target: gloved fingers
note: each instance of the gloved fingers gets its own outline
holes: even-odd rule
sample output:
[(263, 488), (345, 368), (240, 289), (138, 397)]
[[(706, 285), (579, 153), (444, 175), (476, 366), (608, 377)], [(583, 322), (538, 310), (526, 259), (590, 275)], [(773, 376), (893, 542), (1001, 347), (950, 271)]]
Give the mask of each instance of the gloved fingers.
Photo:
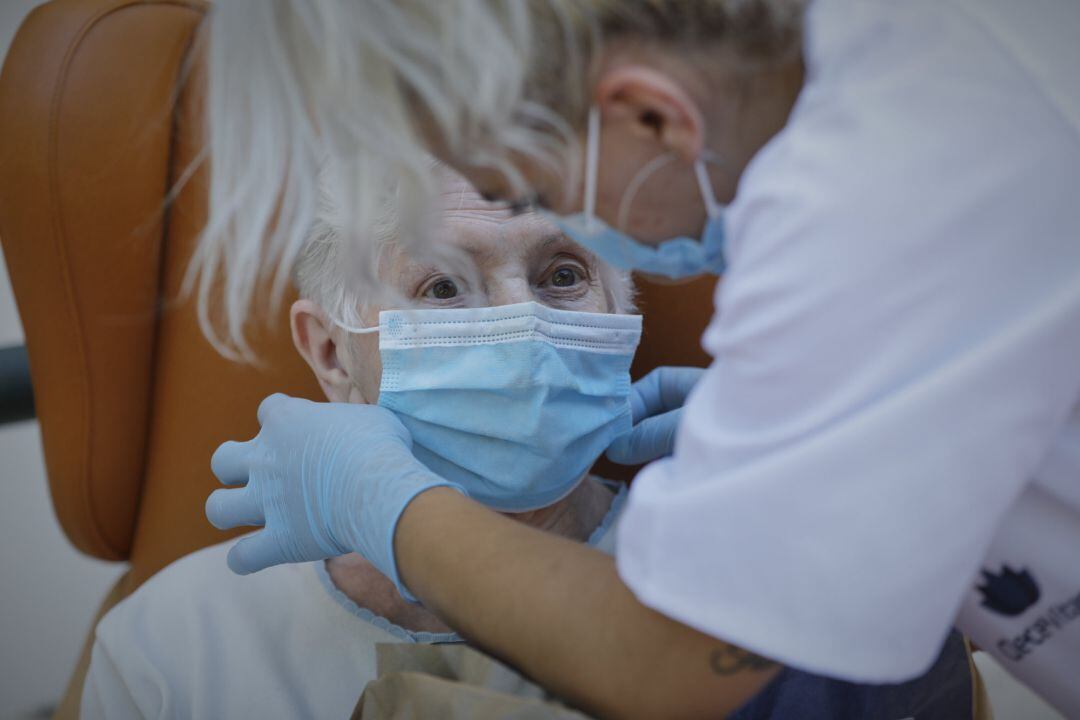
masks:
[(227, 441), (220, 445), (214, 453), (211, 460), (211, 470), (222, 484), (231, 486), (244, 484), (248, 481), (252, 456), (255, 451), (255, 440), (245, 442)]
[(660, 392), (662, 406), (668, 409), (680, 408), (685, 404), (687, 397), (705, 373), (705, 368), (682, 366), (660, 368)]
[(409, 431), (394, 412), (384, 407), (376, 405), (355, 405), (350, 407), (358, 412), (358, 417), (364, 417), (366, 422), (370, 423), (372, 428), (378, 428), (401, 440), (408, 449), (412, 447), (413, 439)]
[(283, 563), (288, 561), (283, 552), (281, 544), (273, 530), (262, 530), (252, 535), (239, 539), (230, 549), (227, 556), (227, 564), (232, 571), (239, 575), (245, 575), (257, 572), (271, 566)]
[(615, 439), (606, 451), (606, 455), (611, 461), (625, 465), (638, 465), (671, 455), (681, 413), (681, 407), (662, 414), (647, 418), (634, 426), (631, 431)]
[(292, 398), (284, 393), (273, 393), (262, 400), (257, 411), (257, 418), (260, 426), (264, 426), (267, 422), (270, 416), (280, 411)]
[(635, 423), (649, 417), (681, 407), (685, 402), (687, 397), (704, 373), (706, 369), (695, 367), (664, 366), (656, 368), (634, 384), (631, 399), (632, 415)]
[(215, 527), (223, 530), (243, 526), (260, 526), (265, 524), (265, 515), (263, 507), (253, 492), (248, 488), (240, 489), (219, 489), (210, 494), (205, 504), (205, 513), (210, 523)]

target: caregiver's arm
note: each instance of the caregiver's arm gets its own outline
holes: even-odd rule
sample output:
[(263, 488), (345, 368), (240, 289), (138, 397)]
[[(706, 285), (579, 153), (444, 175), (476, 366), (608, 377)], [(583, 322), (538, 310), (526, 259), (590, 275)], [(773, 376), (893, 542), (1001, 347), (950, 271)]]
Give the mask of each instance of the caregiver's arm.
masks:
[(223, 443), (211, 461), (216, 477), (231, 488), (217, 490), (207, 499), (207, 518), (220, 529), (259, 524), (264, 528), (235, 542), (227, 556), (234, 572), (248, 574), (279, 563), (309, 561), (352, 552), (361, 553), (405, 593), (412, 591), (459, 629), (549, 687), (594, 712), (610, 717), (720, 717), (753, 696), (776, 671), (766, 661), (681, 625), (639, 604), (620, 580), (610, 559), (587, 547), (522, 526), (472, 502), (414, 458), (409, 433), (392, 412), (380, 406), (313, 402), (277, 394), (265, 399), (258, 410), (261, 431), (252, 441)]
[(603, 717), (636, 718), (717, 718), (734, 710), (759, 691), (779, 670), (776, 664), (680, 624), (640, 604), (618, 576), (611, 558), (585, 545), (530, 528), (495, 514), (448, 488), (438, 488), (419, 494), (405, 509), (396, 529), (395, 550), (399, 571), (406, 586), (461, 633), (526, 672), (544, 686)]

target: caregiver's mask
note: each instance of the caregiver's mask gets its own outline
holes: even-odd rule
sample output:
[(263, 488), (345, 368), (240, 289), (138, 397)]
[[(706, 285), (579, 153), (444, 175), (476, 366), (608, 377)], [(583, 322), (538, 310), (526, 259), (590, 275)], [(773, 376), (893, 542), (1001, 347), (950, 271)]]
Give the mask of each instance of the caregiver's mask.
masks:
[(546, 506), (568, 495), (613, 439), (631, 429), (629, 367), (641, 334), (641, 316), (564, 311), (531, 302), (479, 308), (380, 311), (378, 328), (341, 327), (350, 332), (378, 332), (382, 369), (379, 404), (393, 411), (412, 434), (415, 456), (441, 477), (461, 485), (474, 499), (500, 511), (520, 512)]
[[(678, 237), (653, 245), (646, 245), (611, 227), (595, 214), (599, 152), (600, 122), (599, 109), (595, 106), (590, 109), (587, 126), (585, 178), (583, 212), (565, 216), (548, 211), (540, 211), (566, 235), (614, 266), (627, 270), (635, 270), (676, 279), (707, 273), (720, 275), (725, 267), (723, 251), (724, 239), (723, 206), (717, 201), (708, 176), (704, 156), (695, 161), (694, 170), (708, 218), (701, 238)], [(671, 157), (661, 156), (643, 168), (627, 190), (623, 205), (624, 210), (643, 180)]]

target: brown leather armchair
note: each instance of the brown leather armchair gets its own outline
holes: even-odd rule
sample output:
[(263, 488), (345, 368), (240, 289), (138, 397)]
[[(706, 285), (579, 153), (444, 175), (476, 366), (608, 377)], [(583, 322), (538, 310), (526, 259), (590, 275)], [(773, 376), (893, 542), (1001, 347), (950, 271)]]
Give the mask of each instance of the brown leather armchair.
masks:
[[(181, 283), (206, 211), (205, 172), (200, 168), (169, 203), (168, 194), (201, 150), (201, 70), (195, 35), (208, 7), (202, 0), (55, 0), (34, 10), (18, 31), (0, 76), (0, 236), (25, 333), (52, 499), (62, 528), (78, 550), (98, 558), (128, 562), (129, 569), (103, 603), (102, 613), (171, 561), (228, 536), (206, 523), (202, 503), (215, 485), (208, 459), (222, 440), (252, 437), (258, 430), (254, 412), (260, 400), (274, 390), (321, 400), (320, 390), (292, 347), (284, 313), (259, 323), (253, 331), (262, 366), (241, 365), (224, 359), (203, 339), (191, 301), (180, 296)], [(678, 286), (643, 286), (640, 300), (646, 316), (643, 344), (634, 368), (638, 375), (660, 364), (705, 364), (698, 340), (712, 310), (710, 280)], [(85, 652), (57, 716), (75, 717), (87, 657)], [(630, 473), (607, 467), (608, 476)]]

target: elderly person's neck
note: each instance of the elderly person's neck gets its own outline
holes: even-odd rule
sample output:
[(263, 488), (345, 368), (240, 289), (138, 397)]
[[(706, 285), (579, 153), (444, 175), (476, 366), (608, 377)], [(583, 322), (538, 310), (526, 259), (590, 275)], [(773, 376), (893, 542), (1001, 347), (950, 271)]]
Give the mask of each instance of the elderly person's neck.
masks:
[(536, 510), (520, 513), (505, 513), (506, 516), (535, 528), (580, 541), (586, 541), (601, 522), (612, 502), (612, 493), (596, 480), (591, 478), (586, 478), (568, 496), (553, 504)]
[[(326, 567), (334, 585), (355, 603), (400, 626), (413, 631), (449, 632), (450, 628), (422, 606), (410, 604), (400, 596), (391, 582), (360, 555), (351, 554), (326, 561)], [(583, 542), (599, 527), (608, 511), (614, 498), (613, 492), (593, 478), (588, 477), (564, 498), (549, 506), (525, 513), (507, 514), (511, 518), (535, 528)]]

